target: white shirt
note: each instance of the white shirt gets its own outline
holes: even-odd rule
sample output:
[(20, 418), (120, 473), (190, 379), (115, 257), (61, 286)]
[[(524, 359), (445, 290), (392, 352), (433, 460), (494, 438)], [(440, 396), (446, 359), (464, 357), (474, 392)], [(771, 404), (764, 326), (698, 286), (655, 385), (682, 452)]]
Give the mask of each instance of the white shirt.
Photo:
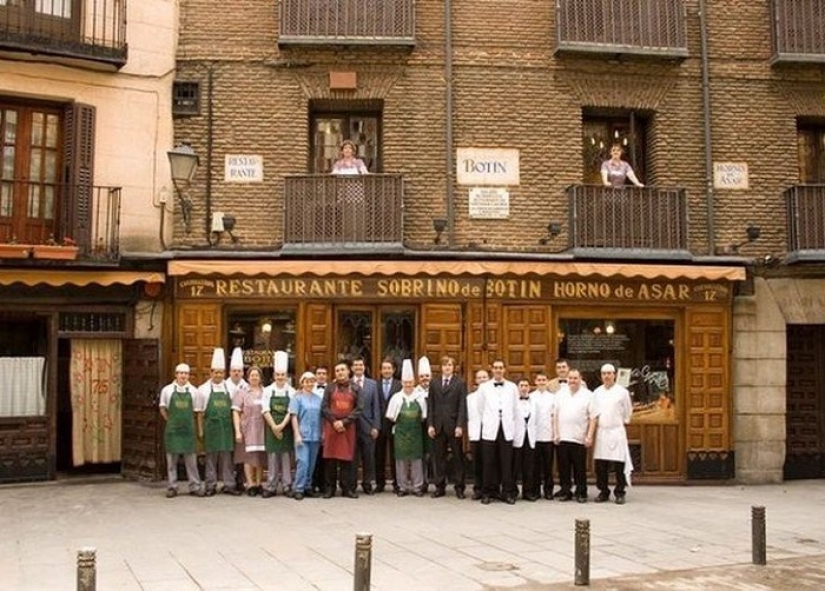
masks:
[(278, 388), (278, 386), (274, 383), (264, 388), (261, 400), (264, 414), (270, 412), (271, 399), (276, 396), (287, 397), (291, 400), (295, 394), (295, 390), (286, 383), (283, 388)]
[(469, 393), (466, 398), (467, 412), (467, 427), (468, 437), (470, 441), (479, 441), (481, 438), (481, 431), (482, 427), (481, 420), (481, 414), (478, 403), (478, 391), (476, 391)]
[[(519, 397), (517, 404), (517, 410), (514, 433), (513, 444), (515, 448), (522, 448), (526, 439), (529, 443), (528, 431), (531, 418), (531, 403), (529, 397), (523, 398)], [(535, 448), (535, 437), (533, 437), (529, 447)]]
[(192, 384), (187, 381), (184, 385), (181, 386), (175, 381), (165, 386), (161, 391), (160, 396), (159, 407), (168, 408), (172, 396), (175, 391), (182, 393), (188, 390), (189, 393), (193, 400), (193, 409), (197, 402), (198, 397), (196, 388)]
[(417, 401), (421, 409), (422, 414), (421, 419), (424, 420), (427, 416), (427, 399), (422, 395), (420, 390), (415, 389), (408, 395), (402, 390), (392, 395), (388, 403), (386, 417), (392, 421), (395, 422), (405, 402), (409, 403)]
[(208, 404), (210, 396), (212, 391), (219, 392), (224, 392), (228, 394), (228, 390), (226, 386), (226, 382), (223, 379), (220, 383), (215, 383), (210, 379), (199, 387), (197, 391), (197, 397), (195, 401), (195, 412), (204, 412)]
[(517, 385), (511, 381), (505, 380), (498, 387), (493, 379), (481, 384), (478, 390), (478, 405), (482, 423), (481, 439), (487, 441), (493, 441), (497, 439), (499, 427), (502, 428), (505, 440), (512, 442), (515, 435), (515, 428), (518, 410), (517, 405), (519, 394)]
[(569, 388), (558, 392), (555, 399), (556, 422), (558, 429), (558, 436), (560, 441), (584, 444), (590, 420), (598, 416), (598, 412), (593, 400), (593, 393), (583, 386), (574, 394)]
[(327, 384), (319, 384), (315, 383), (317, 384), (313, 387), (313, 393), (321, 398), (323, 398), (324, 394)]
[(530, 395), (530, 400), (532, 405), (530, 421), (528, 423), (528, 435), (532, 444), (537, 441), (540, 442), (553, 442), (555, 434), (553, 421), (555, 413), (556, 395), (548, 390), (535, 390)]
[(249, 386), (245, 379), (241, 378), (241, 380), (236, 384), (230, 379), (226, 379), (226, 384), (230, 397), (234, 397), (236, 392), (241, 389), (247, 389)]

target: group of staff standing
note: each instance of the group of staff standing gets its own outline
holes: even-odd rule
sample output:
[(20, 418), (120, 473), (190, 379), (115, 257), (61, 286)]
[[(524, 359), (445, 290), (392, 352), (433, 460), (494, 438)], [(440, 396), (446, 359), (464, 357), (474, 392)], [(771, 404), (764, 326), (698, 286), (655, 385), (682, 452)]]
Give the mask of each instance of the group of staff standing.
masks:
[[(209, 380), (196, 389), (189, 382), (189, 366), (180, 363), (175, 370), (175, 380), (160, 392), (160, 412), (166, 421), (165, 438), (168, 479), (167, 497), (177, 497), (178, 461), (183, 458), (190, 494), (203, 497), (224, 494), (270, 497), (280, 494), (299, 500), (315, 496), (357, 498), (357, 475), (360, 466), (362, 492), (368, 495), (385, 492), (389, 483), (397, 496), (424, 496), (432, 483), (434, 498), (446, 496), (447, 483), (453, 481), (456, 498), (465, 499), (465, 436), (469, 443), (473, 475), (473, 499), (487, 505), (496, 499), (512, 505), (519, 498), (587, 502), (586, 451), (592, 446), (599, 503), (610, 500), (609, 471), (615, 472), (614, 501), (623, 505), (632, 469), (625, 426), (630, 421), (632, 406), (628, 390), (616, 383), (616, 367), (607, 363), (600, 368), (602, 384), (591, 393), (578, 371), (563, 359), (556, 360), (556, 375), (551, 380), (546, 372), (537, 372), (533, 380), (509, 381), (504, 360), (494, 360), (489, 371), (481, 369), (475, 375), (475, 389), (469, 393), (452, 357), (441, 358), (441, 376), (432, 380), (429, 360), (421, 357), (416, 376), (411, 359), (404, 360), (399, 381), (393, 359), (384, 360), (377, 380), (366, 377), (364, 358), (336, 362), (330, 383), (326, 367), (302, 373), (295, 390), (288, 381), (288, 354), (275, 351), (273, 382), (264, 387), (260, 367), (244, 368), (242, 350), (234, 349), (227, 378), (224, 350), (214, 350)], [(205, 481), (200, 480), (197, 463), (199, 441), (205, 454)], [(243, 464), (243, 484), (236, 482), (234, 466)], [(558, 470), (559, 488), (555, 490), (554, 465)]]

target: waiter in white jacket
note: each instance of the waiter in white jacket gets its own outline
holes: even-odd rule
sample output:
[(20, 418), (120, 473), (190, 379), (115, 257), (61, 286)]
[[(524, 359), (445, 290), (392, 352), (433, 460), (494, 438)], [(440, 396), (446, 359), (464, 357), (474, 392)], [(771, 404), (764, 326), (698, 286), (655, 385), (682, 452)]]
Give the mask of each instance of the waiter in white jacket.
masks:
[(593, 396), (598, 417), (594, 450), (594, 460), (597, 486), (599, 493), (594, 502), (601, 503), (608, 501), (610, 497), (610, 490), (608, 485), (609, 471), (615, 471), (616, 484), (613, 492), (616, 504), (624, 504), (626, 490), (633, 467), (630, 455), (625, 425), (630, 422), (632, 415), (632, 403), (628, 390), (615, 382), (616, 378), (616, 368), (610, 363), (601, 366), (602, 385), (595, 390)]
[(484, 485), (481, 502), (486, 505), (494, 498), (498, 498), (511, 505), (515, 503), (518, 492), (515, 483), (513, 464), (513, 449), (519, 392), (516, 384), (505, 379), (506, 367), (503, 360), (495, 360), (492, 365), (493, 379), (483, 383), (478, 390), (478, 401), (482, 424), (481, 443)]

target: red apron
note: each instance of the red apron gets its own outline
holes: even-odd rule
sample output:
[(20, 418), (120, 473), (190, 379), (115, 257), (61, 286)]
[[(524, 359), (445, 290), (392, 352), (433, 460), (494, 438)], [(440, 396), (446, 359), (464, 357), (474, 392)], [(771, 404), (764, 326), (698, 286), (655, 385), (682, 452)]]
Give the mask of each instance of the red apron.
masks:
[[(323, 458), (328, 459), (335, 459), (345, 461), (353, 461), (356, 437), (356, 421), (346, 425), (344, 432), (338, 433), (333, 427), (332, 422), (326, 420), (324, 424), (323, 445)], [(356, 396), (349, 388), (342, 390), (337, 387), (330, 396), (330, 411), (335, 419), (342, 420), (349, 416), (356, 407)]]

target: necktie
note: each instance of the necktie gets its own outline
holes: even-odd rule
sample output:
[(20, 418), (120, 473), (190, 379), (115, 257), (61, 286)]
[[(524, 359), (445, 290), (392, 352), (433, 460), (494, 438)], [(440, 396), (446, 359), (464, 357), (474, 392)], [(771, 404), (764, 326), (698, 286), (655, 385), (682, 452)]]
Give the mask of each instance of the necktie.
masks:
[(443, 389), (447, 389), (449, 385), (449, 379), (444, 379), (443, 382)]
[(390, 381), (388, 380), (384, 380), (383, 385), (383, 392), (385, 399), (389, 397)]

